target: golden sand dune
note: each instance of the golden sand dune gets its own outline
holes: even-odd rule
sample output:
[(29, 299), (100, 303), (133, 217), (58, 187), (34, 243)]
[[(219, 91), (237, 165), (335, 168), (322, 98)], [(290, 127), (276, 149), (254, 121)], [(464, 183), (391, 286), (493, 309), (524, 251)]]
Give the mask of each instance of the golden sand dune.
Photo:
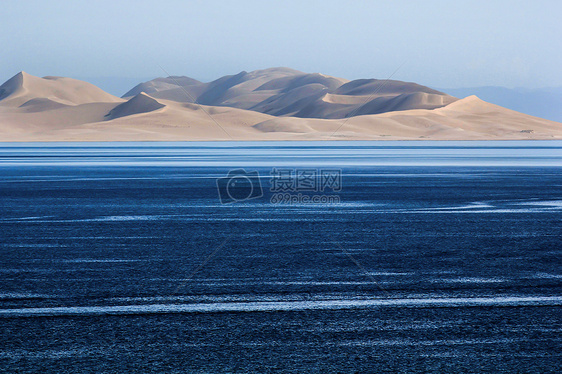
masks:
[[(460, 100), (431, 89), (411, 83), (394, 81), (384, 82), (372, 80), (347, 81), (318, 74), (306, 74), (290, 69), (276, 68), (224, 77), (211, 83), (203, 83), (184, 77), (164, 78), (141, 84), (129, 92), (135, 94), (125, 99), (117, 98), (90, 84), (69, 78), (39, 78), (21, 72), (0, 86), (0, 141), (135, 141), (168, 140), (392, 140), (417, 139), (443, 140), (524, 139), (562, 139), (562, 124), (519, 113), (481, 100), (474, 96)], [(199, 100), (219, 102), (219, 105), (200, 105), (174, 96), (192, 94)], [(191, 93), (184, 93), (191, 86)]]

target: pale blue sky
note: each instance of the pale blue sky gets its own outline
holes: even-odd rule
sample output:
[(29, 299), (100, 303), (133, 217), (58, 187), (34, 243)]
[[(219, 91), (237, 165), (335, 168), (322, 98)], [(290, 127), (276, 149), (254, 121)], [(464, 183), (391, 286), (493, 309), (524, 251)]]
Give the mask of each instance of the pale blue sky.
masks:
[(144, 0), (36, 1), (4, 0), (0, 5), (2, 60), (0, 67), (0, 80), (4, 81), (22, 69), (37, 76), (52, 75), (86, 78), (114, 77), (144, 79), (164, 75), (158, 64), (174, 75), (187, 75), (204, 81), (241, 71), (277, 66), (286, 66), (307, 72), (318, 72), (346, 78), (387, 78), (398, 66), (407, 61), (393, 78), (438, 87), (453, 87), (490, 85), (535, 87), (562, 86), (562, 21), (562, 1), (519, 1), (515, 0), (459, 1), (215, 1), (148, 1)]

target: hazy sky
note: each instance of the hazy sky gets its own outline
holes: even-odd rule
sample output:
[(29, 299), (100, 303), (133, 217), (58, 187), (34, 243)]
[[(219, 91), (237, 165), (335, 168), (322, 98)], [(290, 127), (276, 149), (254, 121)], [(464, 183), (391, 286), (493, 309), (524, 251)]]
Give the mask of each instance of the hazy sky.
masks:
[(304, 1), (211, 1), (135, 0), (41, 1), (3, 0), (0, 4), (0, 33), (1, 47), (0, 80), (4, 81), (21, 70), (37, 76), (55, 75), (94, 80), (104, 77), (121, 77), (132, 81), (165, 75), (158, 65), (174, 75), (185, 75), (206, 81), (228, 74), (275, 66), (285, 66), (308, 72), (318, 72), (346, 78), (386, 78), (405, 62), (392, 79), (412, 81), (435, 87), (455, 87), (488, 85), (537, 87), (562, 85), (562, 21), (562, 1), (518, 1), (514, 0), (456, 1)]

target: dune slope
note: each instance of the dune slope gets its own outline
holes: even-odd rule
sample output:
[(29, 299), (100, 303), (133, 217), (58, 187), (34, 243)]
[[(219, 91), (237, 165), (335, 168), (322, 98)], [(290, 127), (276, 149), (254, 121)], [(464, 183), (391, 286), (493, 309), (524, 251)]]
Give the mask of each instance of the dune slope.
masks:
[(132, 115), (146, 113), (154, 111), (166, 106), (153, 98), (142, 92), (141, 92), (126, 102), (118, 105), (109, 112), (105, 117), (109, 120)]

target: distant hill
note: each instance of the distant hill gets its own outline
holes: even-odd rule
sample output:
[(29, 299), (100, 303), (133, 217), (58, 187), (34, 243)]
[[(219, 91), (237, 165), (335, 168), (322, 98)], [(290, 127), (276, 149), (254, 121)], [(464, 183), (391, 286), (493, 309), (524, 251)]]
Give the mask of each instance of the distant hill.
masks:
[(177, 77), (159, 78), (139, 84), (122, 97), (127, 97), (144, 92), (155, 98), (184, 102), (196, 102), (203, 105), (222, 106), (251, 110), (276, 116), (289, 116), (293, 117), (335, 119), (354, 116), (415, 109), (435, 109), (451, 103), (458, 99), (433, 89), (413, 83), (407, 82), (366, 79), (351, 81), (318, 73), (309, 74), (286, 68), (271, 68), (249, 72), (241, 72), (235, 75), (229, 75), (208, 83), (203, 83), (187, 77)]
[(143, 92), (147, 94), (151, 94), (157, 92), (178, 88), (179, 85), (184, 87), (191, 86), (200, 85), (203, 83), (194, 79), (182, 76), (171, 76), (166, 78), (157, 78), (137, 85), (127, 92), (121, 97), (130, 97), (135, 96)]
[(562, 122), (562, 87), (534, 89), (519, 88), (511, 89), (500, 87), (487, 86), (489, 87), (484, 87), (441, 89), (440, 90), (458, 98), (463, 98), (472, 95), (476, 95), (482, 99), (489, 102), (514, 110), (531, 115), (555, 121)]

